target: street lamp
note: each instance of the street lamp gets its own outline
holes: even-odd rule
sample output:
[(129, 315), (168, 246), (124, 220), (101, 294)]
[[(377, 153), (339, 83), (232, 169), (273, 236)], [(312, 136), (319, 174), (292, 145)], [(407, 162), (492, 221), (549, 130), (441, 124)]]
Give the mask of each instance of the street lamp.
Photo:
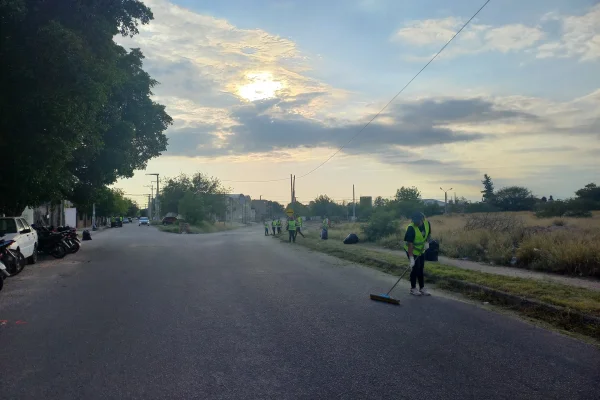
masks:
[(444, 190), (441, 186), (440, 189), (441, 190), (445, 193), (445, 208), (444, 213), (447, 214), (447, 192), (452, 190), (452, 188), (451, 188), (447, 190)]

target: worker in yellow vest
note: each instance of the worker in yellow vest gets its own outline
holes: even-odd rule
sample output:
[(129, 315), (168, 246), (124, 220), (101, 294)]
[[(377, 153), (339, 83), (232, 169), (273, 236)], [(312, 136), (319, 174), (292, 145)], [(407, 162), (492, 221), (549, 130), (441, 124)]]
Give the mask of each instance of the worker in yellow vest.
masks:
[(277, 219), (277, 233), (280, 234), (281, 234), (281, 220), (279, 219)]
[(292, 240), (295, 244), (296, 232), (296, 222), (294, 218), (290, 217), (287, 222), (287, 228), (289, 235), (289, 241), (291, 244)]
[(302, 217), (298, 216), (296, 220), (296, 235), (299, 234), (304, 238), (305, 237), (301, 231), (302, 224), (303, 222)]
[[(424, 295), (429, 297), (430, 293), (424, 288), (424, 275), (425, 251), (429, 248), (429, 244), (431, 233), (431, 227), (430, 223), (422, 212), (417, 212), (411, 217), (412, 222), (407, 227), (404, 239), (405, 243), (404, 248), (408, 258), (411, 269), (410, 279), (411, 285), (410, 294), (418, 296)], [(418, 279), (419, 285), (419, 290), (416, 289), (416, 283)]]
[(269, 234), (269, 225), (267, 221), (265, 220), (264, 220), (265, 236), (268, 236)]
[(275, 236), (277, 227), (277, 224), (275, 219), (273, 219), (272, 222), (272, 226), (273, 236)]

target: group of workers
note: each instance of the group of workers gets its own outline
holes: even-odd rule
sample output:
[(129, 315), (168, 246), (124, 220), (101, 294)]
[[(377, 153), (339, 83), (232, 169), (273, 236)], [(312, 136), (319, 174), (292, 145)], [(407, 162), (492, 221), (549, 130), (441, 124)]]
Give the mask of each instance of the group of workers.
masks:
[[(422, 212), (417, 212), (412, 215), (411, 222), (407, 227), (404, 238), (405, 243), (404, 248), (411, 269), (410, 278), (411, 287), (410, 294), (417, 296), (428, 296), (431, 294), (424, 288), (424, 279), (425, 253), (428, 249), (431, 241), (431, 225)], [(290, 243), (295, 241), (297, 234), (304, 236), (301, 230), (304, 220), (300, 217), (289, 217), (287, 220), (286, 230), (288, 230)], [(273, 219), (271, 223), (272, 230), (274, 235), (281, 233), (281, 220), (277, 219)], [(327, 230), (331, 224), (329, 220), (326, 216), (322, 225), (322, 230)], [(269, 236), (269, 222), (265, 220), (265, 236)], [(417, 283), (420, 285), (417, 290)]]
[[(286, 229), (289, 235), (289, 242), (295, 242), (296, 237), (299, 233), (303, 238), (304, 236), (301, 230), (303, 225), (303, 221), (302, 217), (293, 218), (295, 217), (287, 217), (286, 225)], [(264, 223), (265, 232), (265, 236), (269, 236), (269, 226), (271, 227), (273, 236), (281, 234), (282, 223), (280, 219), (273, 219), (270, 223), (265, 220)]]

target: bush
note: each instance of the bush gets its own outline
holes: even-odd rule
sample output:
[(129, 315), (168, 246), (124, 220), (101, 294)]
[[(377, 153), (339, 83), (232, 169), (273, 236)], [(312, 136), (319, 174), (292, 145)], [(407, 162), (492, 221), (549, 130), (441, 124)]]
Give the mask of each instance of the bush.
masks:
[(378, 210), (372, 214), (370, 219), (362, 228), (366, 241), (376, 241), (386, 236), (388, 236), (398, 232), (398, 224), (395, 220), (395, 215), (392, 211)]
[(494, 232), (484, 229), (477, 229), (467, 231), (441, 232), (436, 236), (440, 244), (440, 252), (447, 256), (455, 258), (468, 258), (472, 260), (492, 262), (505, 265), (509, 263), (513, 254), (513, 238), (511, 234), (507, 232)]
[(549, 202), (541, 203), (536, 207), (536, 211), (535, 213), (536, 217), (540, 218), (561, 217), (568, 211), (567, 202), (560, 200), (556, 200)]
[(475, 203), (466, 203), (464, 207), (464, 212), (467, 213), (484, 213), (499, 212), (500, 210), (496, 207), (491, 204), (484, 202), (477, 202)]
[(557, 230), (557, 231), (528, 235), (521, 243), (517, 251), (517, 257), (519, 265), (534, 269), (566, 274), (571, 274), (600, 277), (600, 236), (591, 234), (582, 234), (582, 232), (570, 230)]

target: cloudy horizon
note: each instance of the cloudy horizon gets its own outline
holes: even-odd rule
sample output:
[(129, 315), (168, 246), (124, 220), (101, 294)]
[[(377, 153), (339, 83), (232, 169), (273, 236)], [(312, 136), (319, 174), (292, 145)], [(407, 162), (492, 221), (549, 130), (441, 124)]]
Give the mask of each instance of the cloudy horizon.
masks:
[[(448, 5), (440, 0), (397, 2), (389, 0), (308, 1), (234, 0), (199, 6), (190, 0), (144, 0), (156, 17), (133, 38), (115, 37), (115, 41), (127, 48), (140, 47), (145, 56), (144, 69), (160, 83), (154, 90), (154, 99), (165, 105), (175, 124), (166, 132), (170, 143), (164, 155), (149, 162), (147, 170), (114, 185), (132, 194), (144, 194), (151, 180), (146, 171), (168, 176), (199, 171), (219, 178), (235, 192), (285, 202), (289, 197), (289, 182), (234, 182), (285, 179), (291, 173), (299, 177), (311, 171), (352, 138), (371, 120), (481, 5), (483, 1), (465, 0)], [(471, 200), (479, 200), (483, 173), (491, 174), (497, 188), (512, 185), (524, 185), (540, 196), (568, 197), (589, 182), (599, 182), (600, 122), (600, 5), (597, 1), (576, 0), (568, 4), (554, 0), (523, 2), (511, 1), (491, 2), (456, 39), (380, 116), (324, 166), (297, 182), (298, 199), (305, 203), (322, 193), (338, 200), (351, 199), (353, 183), (358, 195), (391, 197), (400, 186), (417, 186), (425, 198), (443, 199), (442, 185)]]

